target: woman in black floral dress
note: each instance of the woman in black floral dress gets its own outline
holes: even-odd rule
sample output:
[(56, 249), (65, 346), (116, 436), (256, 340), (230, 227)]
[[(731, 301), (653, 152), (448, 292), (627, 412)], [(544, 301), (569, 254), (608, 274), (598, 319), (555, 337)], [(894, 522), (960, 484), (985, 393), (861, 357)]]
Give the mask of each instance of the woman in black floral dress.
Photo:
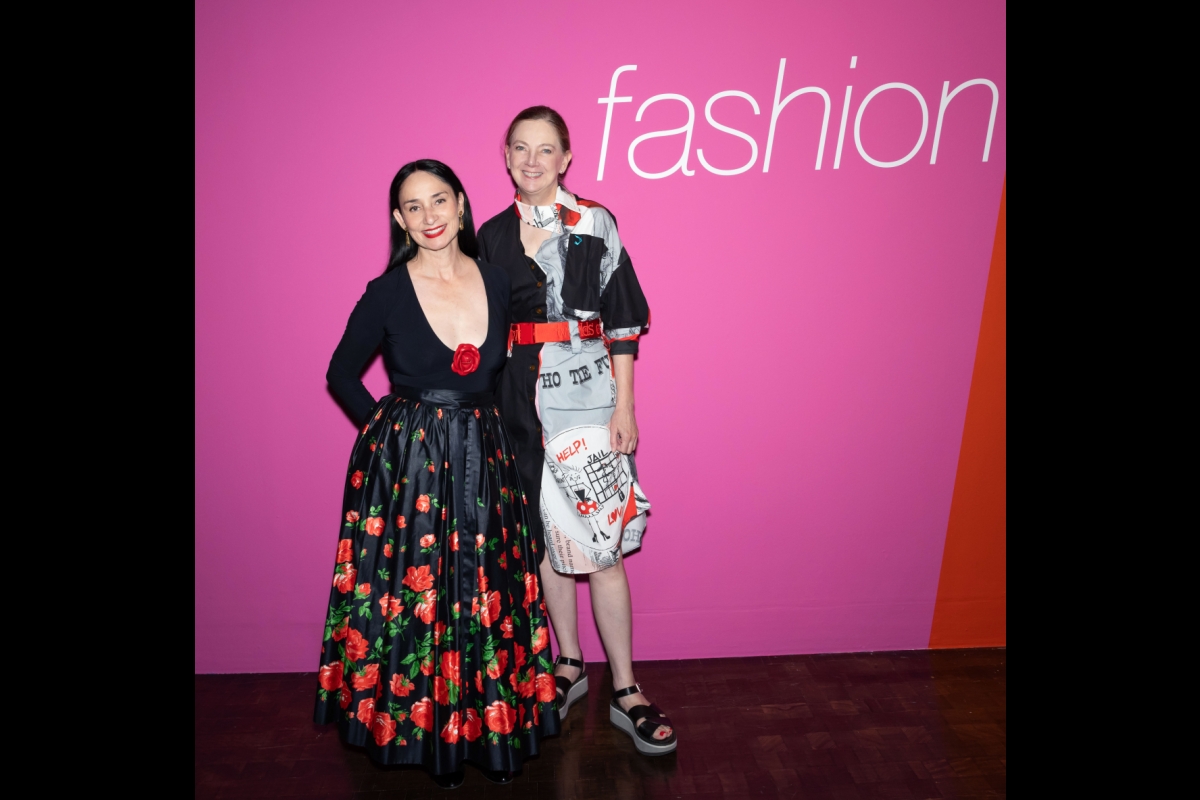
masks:
[[(479, 261), (469, 203), (455, 174), (442, 163), (426, 159), (402, 167), (390, 186), (392, 254), (386, 274), (370, 282), (354, 310), (329, 367), (328, 384), (361, 429), (348, 464), (337, 556), (323, 643), (315, 718), (318, 723), (338, 722), (342, 737), (381, 763), (424, 765), (444, 787), (461, 783), (463, 762), (470, 762), (495, 781), (506, 782), (526, 758), (537, 754), (541, 737), (558, 733), (558, 718), (536, 553), (510, 441), (491, 396), (506, 355), (510, 282), (502, 269)], [(363, 366), (380, 346), (393, 391), (377, 402), (359, 379)]]

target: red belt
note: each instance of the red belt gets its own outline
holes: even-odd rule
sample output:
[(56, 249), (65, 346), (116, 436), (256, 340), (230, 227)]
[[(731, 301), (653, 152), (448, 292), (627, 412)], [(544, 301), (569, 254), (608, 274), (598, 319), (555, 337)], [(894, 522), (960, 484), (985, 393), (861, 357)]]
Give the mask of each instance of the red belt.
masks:
[[(571, 340), (569, 322), (551, 322), (549, 323), (515, 323), (511, 325), (509, 337), (509, 348), (514, 344), (534, 344), (552, 342), (566, 342)], [(581, 339), (603, 338), (602, 325), (600, 319), (578, 322), (579, 335)]]

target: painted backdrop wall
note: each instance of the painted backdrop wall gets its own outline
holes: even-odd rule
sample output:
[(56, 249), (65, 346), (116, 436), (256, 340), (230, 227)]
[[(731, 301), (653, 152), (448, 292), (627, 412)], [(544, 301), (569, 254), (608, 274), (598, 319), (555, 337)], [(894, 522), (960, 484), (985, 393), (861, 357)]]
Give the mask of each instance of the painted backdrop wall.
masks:
[[(643, 551), (628, 560), (635, 610), (635, 658), (658, 659), (925, 647), (929, 645), (1006, 164), (1005, 3), (750, 0), (739, 3), (612, 0), (600, 5), (348, 3), (210, 1), (196, 5), (196, 671), (305, 671), (315, 669), (340, 524), (343, 471), (356, 430), (324, 388), (326, 363), (366, 282), (382, 272), (387, 252), (387, 185), (400, 164), (422, 156), (445, 160), (462, 176), (480, 223), (512, 202), (500, 147), (506, 124), (524, 106), (545, 102), (562, 111), (572, 129), (575, 159), (567, 178), (572, 191), (612, 208), (654, 314), (636, 366), (640, 474), (653, 506)], [(604, 659), (597, 634), (585, 623), (585, 657)], [(388, 390), (378, 362), (364, 378), (377, 397)]]

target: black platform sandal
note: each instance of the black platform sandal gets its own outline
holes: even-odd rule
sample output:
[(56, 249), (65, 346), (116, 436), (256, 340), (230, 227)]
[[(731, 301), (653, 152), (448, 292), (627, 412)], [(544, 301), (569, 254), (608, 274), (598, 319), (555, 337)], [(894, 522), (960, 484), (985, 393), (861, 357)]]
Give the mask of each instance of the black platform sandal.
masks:
[(559, 709), (560, 721), (565, 719), (571, 705), (584, 696), (588, 690), (587, 672), (583, 672), (585, 666), (584, 661), (565, 657), (560, 654), (555, 661), (555, 665), (561, 664), (573, 667), (577, 667), (582, 671), (574, 682), (564, 676), (555, 676), (557, 703)]
[[(614, 691), (610, 705), (610, 720), (612, 724), (631, 736), (638, 751), (646, 756), (664, 755), (676, 750), (677, 739), (673, 724), (656, 704), (638, 705), (626, 711), (616, 702), (619, 698), (641, 692), (640, 685), (633, 686)], [(654, 739), (653, 732), (660, 726), (672, 727), (672, 733), (664, 739)]]
[(436, 784), (443, 789), (454, 789), (460, 787), (463, 783), (465, 779), (465, 770), (460, 767), (457, 771), (441, 775), (431, 775)]

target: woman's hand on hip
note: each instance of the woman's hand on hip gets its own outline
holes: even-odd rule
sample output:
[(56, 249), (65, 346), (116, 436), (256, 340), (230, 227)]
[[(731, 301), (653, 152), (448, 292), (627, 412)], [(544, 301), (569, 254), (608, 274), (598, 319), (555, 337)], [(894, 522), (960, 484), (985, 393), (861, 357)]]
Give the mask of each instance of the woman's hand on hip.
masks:
[(619, 405), (615, 409), (608, 424), (610, 435), (610, 446), (612, 450), (625, 454), (631, 454), (636, 447), (638, 440), (638, 428), (632, 408)]

